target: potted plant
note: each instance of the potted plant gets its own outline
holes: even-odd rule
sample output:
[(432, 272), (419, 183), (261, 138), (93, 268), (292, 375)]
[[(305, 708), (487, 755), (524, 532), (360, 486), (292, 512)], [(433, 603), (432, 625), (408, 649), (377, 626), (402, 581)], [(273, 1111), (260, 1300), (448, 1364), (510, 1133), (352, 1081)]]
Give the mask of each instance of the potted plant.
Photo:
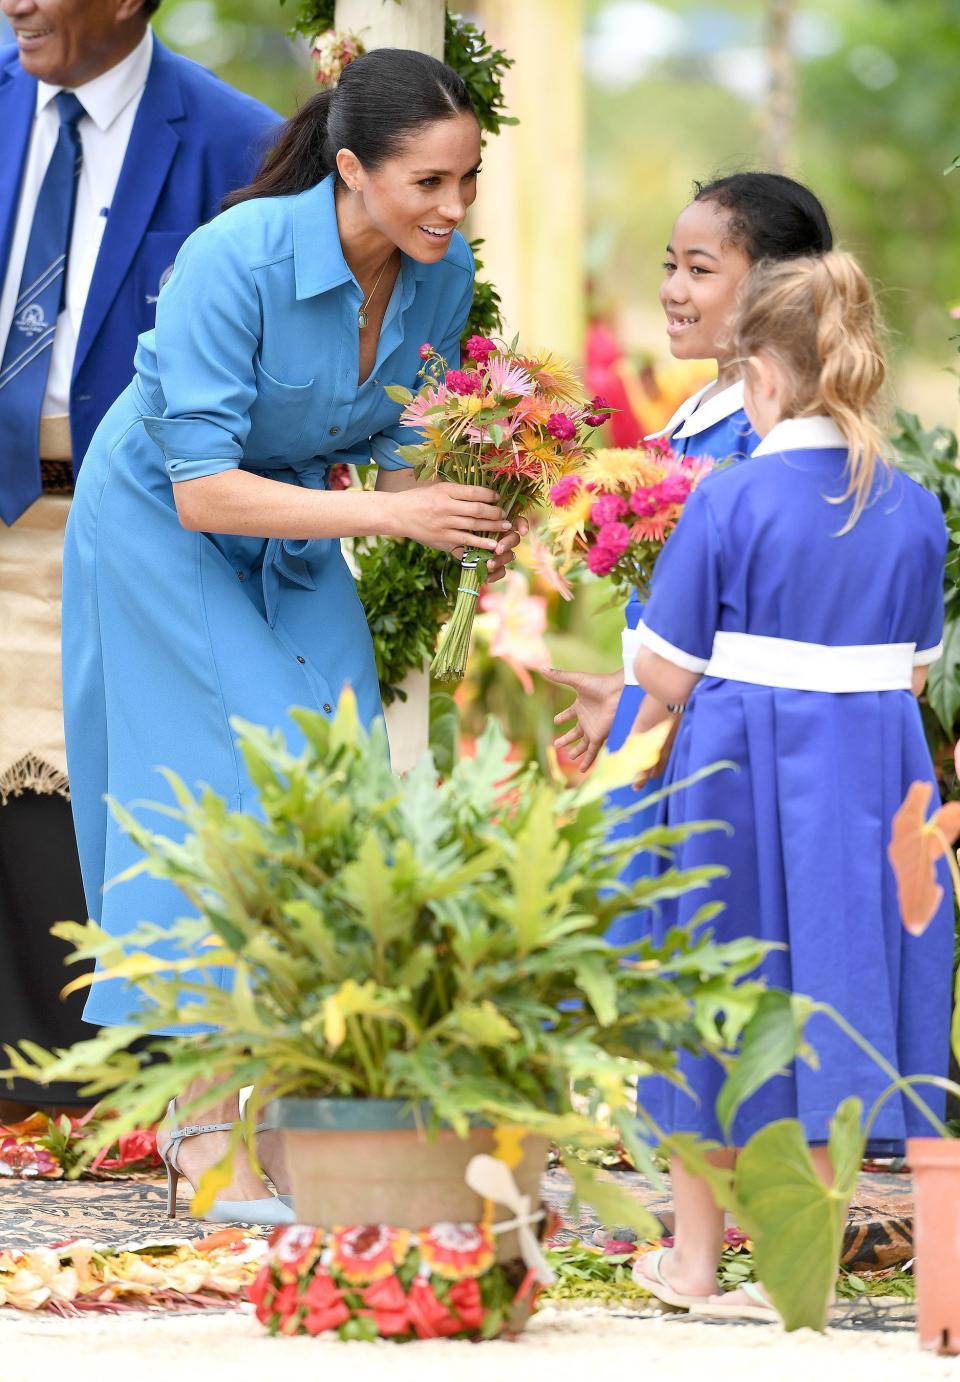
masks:
[[(637, 840), (611, 840), (603, 800), (613, 785), (630, 780), (660, 753), (659, 735), (636, 739), (576, 790), (508, 757), (510, 745), (493, 722), (443, 782), (427, 754), (404, 779), (392, 775), (382, 725), (364, 732), (348, 692), (333, 722), (306, 710), (292, 711), (304, 747), (292, 753), (281, 734), (238, 723), (239, 744), (260, 799), (261, 815), (234, 813), (212, 791), (195, 795), (174, 778), (176, 835), (158, 835), (121, 807), (114, 808), (144, 854), (136, 869), (177, 883), (196, 912), (173, 928), (180, 951), (203, 961), (159, 958), (149, 950), (157, 935), (146, 922), (118, 942), (91, 923), (59, 926), (79, 956), (99, 958), (98, 980), (121, 975), (139, 986), (140, 1006), (129, 1024), (59, 1053), (11, 1052), (11, 1071), (84, 1080), (114, 1111), (101, 1125), (103, 1142), (160, 1116), (168, 1101), (201, 1073), (219, 1096), (252, 1085), (244, 1119), (249, 1133), (266, 1106), (285, 1134), (298, 1221), (321, 1228), (344, 1222), (416, 1229), (438, 1220), (488, 1222), (490, 1191), (465, 1184), (465, 1171), (477, 1153), (494, 1153), (515, 1169), (519, 1195), (536, 1206), (548, 1139), (593, 1148), (623, 1137), (642, 1164), (649, 1164), (626, 1089), (639, 1073), (672, 1073), (679, 1048), (728, 1052), (765, 992), (750, 976), (766, 949), (758, 940), (716, 944), (705, 926), (711, 907), (657, 948), (648, 939), (614, 949), (603, 938), (617, 914), (706, 884), (717, 870), (666, 871), (628, 885), (618, 881)], [(576, 1188), (604, 1220), (653, 1233), (655, 1223), (620, 1189), (572, 1156), (565, 1158)], [(151, 1062), (127, 1049), (144, 1032), (200, 1022), (210, 1025), (202, 1034), (154, 1039), (165, 1059)], [(707, 824), (649, 830), (638, 845), (663, 851)], [(198, 1213), (213, 1199), (220, 1167), (207, 1174), (194, 1200)], [(513, 1236), (498, 1243), (501, 1258), (518, 1255)], [(606, 1125), (595, 1114), (601, 1100), (612, 1112)], [(221, 989), (213, 976), (226, 969), (233, 979)]]

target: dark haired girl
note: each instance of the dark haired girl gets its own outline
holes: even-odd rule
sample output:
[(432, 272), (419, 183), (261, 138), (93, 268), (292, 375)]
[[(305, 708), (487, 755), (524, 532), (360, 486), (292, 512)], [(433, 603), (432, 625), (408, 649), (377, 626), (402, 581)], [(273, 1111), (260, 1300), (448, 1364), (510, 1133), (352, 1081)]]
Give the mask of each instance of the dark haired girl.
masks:
[[(833, 247), (832, 232), (824, 209), (809, 189), (785, 175), (763, 172), (743, 172), (695, 186), (695, 198), (678, 215), (667, 250), (660, 294), (671, 352), (677, 359), (715, 359), (717, 380), (686, 400), (658, 436), (668, 438), (677, 453), (741, 460), (760, 442), (743, 409), (743, 383), (730, 327), (739, 290), (750, 267), (761, 259), (784, 260), (803, 255), (820, 255)], [(548, 678), (575, 691), (575, 701), (555, 718), (558, 725), (572, 719), (573, 725), (556, 740), (586, 772), (609, 737), (610, 749), (620, 748), (632, 730), (647, 730), (668, 716), (668, 708), (642, 693), (633, 671), (643, 607), (635, 593), (626, 607), (622, 670), (607, 674), (547, 671)], [(645, 931), (645, 914), (628, 914), (617, 920), (609, 935), (614, 944), (626, 944)], [(655, 823), (657, 807), (635, 813), (618, 834), (640, 835)], [(656, 868), (656, 856), (640, 850), (630, 868), (631, 877), (647, 876)], [(629, 786), (612, 795), (615, 807), (635, 803), (636, 797)], [(643, 785), (650, 794), (659, 789), (663, 780), (655, 775)]]
[[(382, 533), (456, 552), (467, 542), (490, 550), (496, 579), (517, 540), (490, 490), (453, 484), (419, 485), (396, 453), (405, 436), (384, 385), (416, 387), (420, 346), (429, 340), (454, 365), (471, 302), (474, 264), (457, 227), (476, 195), (481, 135), (466, 89), (454, 71), (416, 51), (380, 49), (348, 66), (336, 90), (313, 97), (289, 123), (253, 184), (229, 198), (229, 209), (187, 240), (158, 302), (156, 330), (141, 337), (133, 381), (102, 422), (84, 462), (68, 526), (64, 579), (65, 719), (74, 811), (89, 914), (116, 937), (143, 917), (163, 927), (183, 911), (184, 899), (173, 886), (141, 876), (105, 893), (103, 885), (136, 861), (136, 850), (107, 811), (105, 793), (124, 803), (157, 795), (156, 764), (170, 766), (190, 783), (207, 782), (234, 807), (256, 808), (256, 793), (232, 739), (231, 716), (282, 728), (297, 743), (288, 708), (302, 704), (332, 718), (344, 686), (351, 685), (365, 724), (381, 711), (370, 634), (338, 539)], [(211, 1105), (190, 1136), (171, 1126), (163, 1143), (173, 1188), (181, 1171), (193, 1184), (224, 1150), (236, 1105)], [(215, 1218), (277, 1221), (291, 1216), (244, 1160), (213, 1209)], [(326, 474), (334, 462), (371, 460), (380, 466), (375, 492), (326, 490)], [(95, 986), (84, 1016), (100, 1025), (122, 1025), (131, 1001), (121, 984)]]

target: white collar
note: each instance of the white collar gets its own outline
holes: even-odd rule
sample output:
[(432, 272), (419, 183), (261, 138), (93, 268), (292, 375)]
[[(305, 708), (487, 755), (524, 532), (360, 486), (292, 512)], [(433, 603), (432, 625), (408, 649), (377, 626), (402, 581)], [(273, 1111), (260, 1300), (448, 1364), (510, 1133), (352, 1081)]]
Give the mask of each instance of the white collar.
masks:
[(717, 423), (729, 417), (743, 408), (744, 388), (743, 380), (739, 379), (733, 384), (714, 394), (700, 405), (700, 401), (713, 384), (708, 384), (684, 401), (664, 428), (647, 436), (645, 440), (674, 435), (681, 438), (697, 435)]
[[(86, 113), (100, 131), (106, 131), (126, 106), (145, 86), (153, 54), (153, 35), (149, 24), (139, 44), (125, 58), (91, 81), (72, 89), (82, 104)], [(63, 87), (42, 82), (38, 83), (36, 109), (38, 113), (46, 108)]]
[(784, 419), (776, 424), (762, 440), (752, 453), (753, 457), (777, 453), (789, 450), (829, 449), (847, 449), (847, 443), (835, 421), (826, 415)]

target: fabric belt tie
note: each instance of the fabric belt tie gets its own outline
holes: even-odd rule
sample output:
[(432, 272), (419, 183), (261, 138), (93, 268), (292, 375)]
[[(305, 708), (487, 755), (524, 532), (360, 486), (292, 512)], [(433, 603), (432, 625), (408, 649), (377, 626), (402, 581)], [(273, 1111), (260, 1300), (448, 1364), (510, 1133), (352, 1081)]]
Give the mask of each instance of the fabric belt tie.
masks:
[[(914, 643), (835, 646), (741, 633), (720, 631), (715, 634), (710, 660), (699, 668), (704, 676), (776, 688), (835, 694), (899, 690), (911, 690), (913, 667), (937, 660), (938, 648), (918, 654)], [(627, 684), (637, 685), (632, 663), (640, 647), (663, 641), (645, 638), (643, 624), (638, 629), (623, 631), (624, 671)], [(669, 656), (655, 645), (653, 651)]]

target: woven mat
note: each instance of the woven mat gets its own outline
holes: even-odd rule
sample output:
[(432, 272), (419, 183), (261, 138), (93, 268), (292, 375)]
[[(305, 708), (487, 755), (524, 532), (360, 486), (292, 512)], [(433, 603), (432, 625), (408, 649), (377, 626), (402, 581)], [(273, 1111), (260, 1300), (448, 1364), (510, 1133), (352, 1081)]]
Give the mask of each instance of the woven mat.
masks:
[[(197, 1237), (210, 1229), (188, 1216), (188, 1190), (180, 1196), (179, 1216), (174, 1223), (166, 1217), (166, 1192), (161, 1180), (122, 1180), (110, 1182), (0, 1181), (0, 1248), (29, 1248), (83, 1237), (114, 1245), (134, 1238)], [(850, 1213), (843, 1262), (851, 1268), (883, 1268), (912, 1258), (912, 1201), (909, 1175), (863, 1173)], [(585, 1206), (574, 1219), (570, 1215), (571, 1182), (563, 1171), (551, 1171), (543, 1180), (543, 1197), (563, 1218), (562, 1238), (578, 1238), (591, 1241), (600, 1224)], [(669, 1201), (636, 1173), (618, 1172), (615, 1180), (660, 1217), (667, 1231), (673, 1227)]]

